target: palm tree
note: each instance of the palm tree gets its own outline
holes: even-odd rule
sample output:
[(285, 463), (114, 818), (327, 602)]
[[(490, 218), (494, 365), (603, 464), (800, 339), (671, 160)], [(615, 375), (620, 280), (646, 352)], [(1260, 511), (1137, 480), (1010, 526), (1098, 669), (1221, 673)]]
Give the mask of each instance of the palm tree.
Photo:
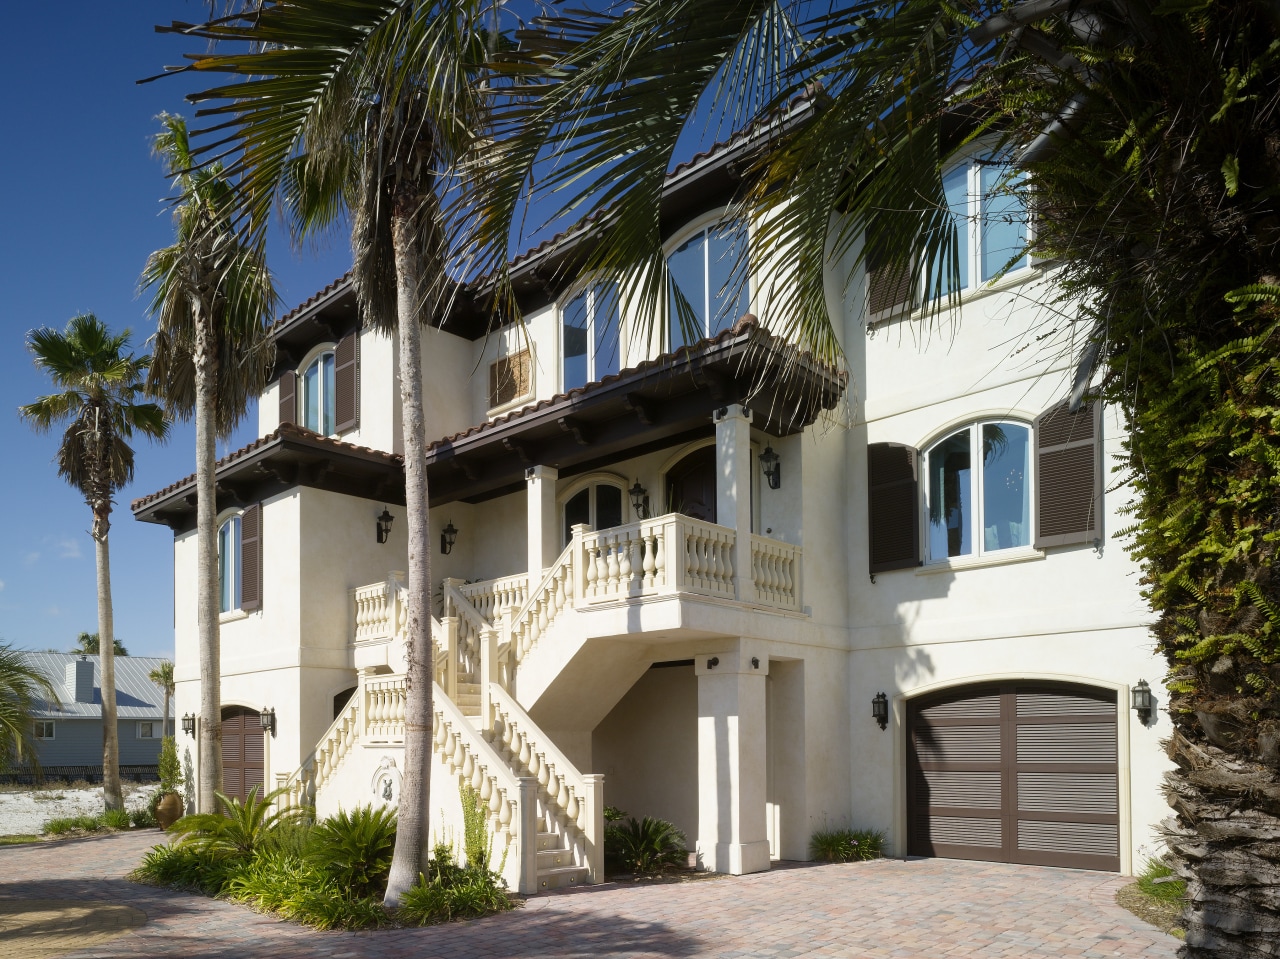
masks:
[(101, 644), (104, 797), (107, 809), (124, 809), (119, 774), (119, 750), (114, 668), (115, 648), (108, 539), (114, 494), (134, 478), (134, 453), (128, 442), (136, 431), (154, 440), (164, 440), (169, 425), (157, 404), (138, 401), (143, 391), (143, 380), (152, 360), (149, 356), (137, 357), (128, 352), (130, 330), (114, 336), (92, 313), (74, 316), (62, 333), (45, 327), (29, 333), (27, 342), (38, 368), (49, 375), (58, 391), (19, 408), (19, 415), (41, 433), (66, 423), (57, 456), (58, 474), (83, 495), (93, 514), (91, 534), (95, 544), (97, 583), (98, 635), (108, 640)]
[(171, 699), (175, 689), (175, 684), (173, 675), (174, 667), (173, 662), (165, 661), (149, 672), (148, 678), (162, 689), (164, 697), (163, 716), (163, 736), (171, 736), (169, 724), (169, 714)]
[[(856, 269), (872, 259), (922, 290), (928, 322), (945, 315), (959, 269), (956, 229), (941, 185), (943, 168), (978, 135), (991, 136), (1011, 164), (1028, 176), (1036, 209), (1036, 252), (1054, 260), (1077, 365), (1075, 400), (1099, 393), (1126, 415), (1128, 476), (1138, 492), (1129, 546), (1142, 565), (1157, 645), (1169, 663), (1172, 773), (1167, 786), (1176, 818), (1166, 840), (1189, 883), (1187, 957), (1271, 955), (1280, 926), (1280, 671), (1280, 580), (1273, 573), (1280, 534), (1280, 439), (1274, 417), (1280, 390), (1280, 224), (1274, 189), (1280, 174), (1280, 24), (1274, 6), (1254, 0), (1219, 0), (1173, 5), (1147, 0), (938, 4), (929, 0), (822, 4), (666, 0), (632, 5), (617, 17), (576, 14), (571, 22), (552, 22), (519, 70), (525, 79), (499, 121), (512, 135), (486, 148), (493, 184), (479, 195), (489, 203), (470, 242), (494, 264), (505, 259), (521, 209), (553, 189), (578, 216), (610, 208), (610, 226), (588, 267), (662, 275), (656, 200), (677, 139), (710, 102), (749, 105), (730, 126), (749, 127), (760, 145), (739, 210), (753, 225), (752, 269), (776, 295), (769, 323), (827, 360), (840, 358), (824, 303), (823, 274), (842, 258)], [(791, 255), (755, 263), (756, 252), (782, 247)], [(540, 160), (559, 150), (563, 161), (549, 170)]]
[(335, 0), (299, 0), (264, 6), (243, 22), (224, 20), (200, 26), (174, 25), (184, 32), (216, 41), (249, 45), (251, 53), (194, 55), (193, 68), (246, 78), (193, 97), (229, 129), (231, 149), (240, 151), (228, 169), (239, 178), (238, 195), (250, 234), (260, 231), (275, 204), (281, 206), (298, 240), (333, 226), (345, 211), (352, 215), (353, 277), (364, 323), (398, 338), (408, 534), (407, 618), (408, 654), (404, 780), (393, 863), (385, 899), (393, 907), (420, 875), (427, 831), (433, 669), (430, 624), (431, 551), (420, 355), (420, 325), (440, 318), (447, 293), (439, 193), (449, 164), (477, 128), (480, 109), (469, 78), (484, 52), (479, 26), (482, 4), (472, 2), (370, 4)]
[(57, 704), (59, 700), (56, 690), (43, 675), (28, 666), (18, 651), (8, 644), (0, 643), (0, 771), (6, 771), (16, 763), (29, 765), (38, 778), (40, 771), (40, 763), (35, 741), (32, 714), (42, 704)]
[(141, 284), (153, 290), (150, 307), (158, 322), (148, 386), (174, 416), (195, 419), (198, 571), (197, 599), (201, 683), (198, 808), (205, 811), (216, 809), (216, 795), (222, 785), (219, 622), (215, 436), (227, 436), (247, 411), (249, 401), (265, 387), (274, 361), (274, 348), (264, 324), (276, 302), (272, 279), (260, 251), (242, 242), (234, 227), (234, 187), (217, 163), (195, 170), (185, 122), (180, 116), (162, 115), (163, 131), (155, 137), (154, 152), (164, 161), (181, 194), (174, 211), (176, 242), (148, 257)]
[[(75, 647), (72, 652), (89, 655), (98, 655), (100, 648), (99, 633), (90, 633), (82, 631), (78, 635)], [(113, 637), (113, 654), (117, 656), (128, 656), (127, 650), (122, 644), (118, 637)]]

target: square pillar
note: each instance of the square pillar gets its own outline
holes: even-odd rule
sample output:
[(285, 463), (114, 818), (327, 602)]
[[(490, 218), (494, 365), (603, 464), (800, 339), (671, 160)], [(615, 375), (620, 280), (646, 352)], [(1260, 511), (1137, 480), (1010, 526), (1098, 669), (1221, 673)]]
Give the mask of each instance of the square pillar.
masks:
[(734, 529), (736, 533), (733, 554), (735, 596), (739, 601), (750, 602), (755, 600), (751, 555), (751, 483), (750, 438), (751, 411), (742, 405), (735, 404), (716, 411), (714, 418), (716, 429), (717, 516), (718, 524)]
[(763, 649), (754, 652), (751, 644), (740, 640), (734, 649), (696, 656), (695, 671), (698, 681), (698, 821), (697, 850), (699, 866), (708, 870), (736, 875), (769, 870), (770, 860), (766, 824), (767, 771), (766, 734), (766, 677), (769, 663)]
[(530, 589), (536, 588), (544, 570), (553, 564), (561, 551), (556, 526), (556, 485), (558, 478), (558, 469), (540, 465), (526, 469), (528, 520), (528, 570), (530, 578)]

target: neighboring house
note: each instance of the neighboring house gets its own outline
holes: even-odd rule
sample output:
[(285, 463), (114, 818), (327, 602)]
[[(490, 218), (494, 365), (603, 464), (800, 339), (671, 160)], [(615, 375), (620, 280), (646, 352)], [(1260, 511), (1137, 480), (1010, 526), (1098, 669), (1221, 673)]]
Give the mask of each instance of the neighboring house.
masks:
[[(752, 238), (719, 222), (735, 184), (735, 147), (721, 147), (671, 175), (663, 207), (670, 261), (697, 314), (704, 337), (686, 345), (679, 329), (641, 339), (614, 282), (577, 275), (580, 251), (571, 235), (512, 264), (528, 332), (499, 324), (463, 298), (440, 330), (424, 330), (422, 351), (432, 515), (436, 666), (431, 835), (461, 836), (459, 787), (470, 784), (488, 809), (507, 877), (521, 892), (601, 877), (602, 805), (669, 819), (686, 832), (703, 868), (735, 874), (767, 869), (772, 859), (805, 859), (814, 830), (851, 825), (885, 830), (890, 851), (1132, 871), (1167, 810), (1159, 792), (1165, 722), (1156, 711), (1145, 725), (1129, 707), (1133, 686), (1162, 677), (1134, 564), (1114, 536), (1131, 491), (1107, 478), (1123, 438), (1118, 413), (1095, 405), (1068, 412), (1069, 354), (1048, 330), (1051, 272), (1026, 262), (991, 284), (1024, 227), (1017, 200), (992, 206), (986, 166), (965, 162), (946, 177), (965, 230), (961, 306), (929, 331), (911, 320), (912, 292), (876, 273), (828, 299), (849, 369), (827, 369), (762, 328), (769, 290), (721, 288)], [(228, 793), (280, 786), (324, 815), (341, 805), (397, 801), (403, 762), (405, 520), (396, 341), (359, 324), (351, 284), (340, 279), (276, 323), (277, 370), (259, 405), (259, 438), (218, 463), (224, 776)], [(199, 712), (194, 476), (133, 502), (136, 517), (174, 531), (177, 712)], [(848, 262), (831, 264), (833, 292), (851, 272)], [(195, 761), (195, 739), (184, 735), (179, 746)]]
[[(103, 745), (102, 694), (100, 656), (46, 652), (22, 652), (25, 662), (46, 678), (58, 694), (59, 702), (44, 702), (34, 713), (36, 742), (40, 761), (45, 777), (98, 780), (102, 777)], [(148, 674), (166, 660), (159, 658), (115, 656), (115, 666), (119, 760), (122, 778), (154, 779), (163, 731), (163, 691), (151, 681)], [(170, 715), (170, 732), (174, 722)]]

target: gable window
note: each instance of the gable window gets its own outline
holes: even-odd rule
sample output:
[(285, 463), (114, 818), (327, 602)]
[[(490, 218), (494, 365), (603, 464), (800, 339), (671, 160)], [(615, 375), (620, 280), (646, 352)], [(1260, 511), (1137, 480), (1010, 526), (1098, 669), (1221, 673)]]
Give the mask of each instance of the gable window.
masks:
[(1030, 428), (1011, 422), (979, 422), (955, 432), (929, 448), (925, 454), (928, 558), (935, 561), (960, 556), (979, 555), (1031, 545)]
[(747, 261), (748, 249), (747, 229), (737, 221), (726, 224), (714, 224), (700, 230), (688, 238), (666, 258), (673, 285), (669, 291), (669, 348), (673, 349), (696, 342), (699, 338), (713, 336), (730, 327), (749, 310), (749, 296), (743, 270)]
[(220, 612), (230, 612), (241, 608), (241, 519), (239, 515), (228, 518), (220, 527), (218, 534), (219, 594)]
[(38, 740), (51, 740), (55, 739), (55, 721), (51, 720), (36, 720), (34, 723), (34, 738)]
[(567, 391), (604, 378), (619, 371), (619, 332), (620, 318), (617, 282), (608, 281), (597, 284), (578, 295), (562, 310), (562, 390)]
[(335, 353), (327, 350), (315, 358), (302, 374), (302, 424), (305, 428), (326, 436), (335, 433)]
[(941, 296), (975, 288), (1009, 271), (1020, 269), (1030, 265), (1026, 251), (1028, 216), (1024, 176), (1006, 162), (987, 156), (973, 158), (947, 171), (943, 177), (943, 189), (946, 202), (956, 226), (959, 281), (943, 270), (935, 279), (934, 290)]
[(585, 523), (595, 530), (609, 529), (623, 524), (623, 492), (621, 487), (602, 482), (592, 484), (579, 491), (564, 504), (564, 532), (566, 545), (572, 536), (572, 526)]

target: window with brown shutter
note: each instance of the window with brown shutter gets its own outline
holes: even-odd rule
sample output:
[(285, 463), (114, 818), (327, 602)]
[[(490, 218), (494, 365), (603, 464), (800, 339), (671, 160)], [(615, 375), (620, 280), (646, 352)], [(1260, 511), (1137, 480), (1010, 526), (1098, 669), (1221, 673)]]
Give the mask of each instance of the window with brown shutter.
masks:
[(909, 311), (914, 299), (910, 265), (896, 265), (884, 262), (871, 251), (867, 258), (867, 278), (868, 312), (870, 321), (888, 318)]
[(489, 405), (491, 409), (503, 406), (532, 391), (530, 355), (528, 349), (510, 356), (500, 358), (490, 365), (489, 378)]
[(297, 373), (292, 370), (286, 370), (279, 379), (279, 424), (297, 424), (297, 404), (296, 400), (297, 388)]
[(240, 568), (241, 574), (241, 609), (245, 611), (259, 610), (262, 606), (262, 528), (260, 504), (255, 504), (245, 509), (241, 516)]
[(869, 512), (868, 516), (870, 572), (874, 573), (913, 567), (921, 565), (919, 528), (918, 451), (911, 447), (889, 443), (877, 443), (868, 445), (868, 482)]
[(1094, 542), (1101, 538), (1102, 474), (1098, 445), (1101, 434), (1101, 406), (1097, 403), (1082, 407), (1075, 413), (1069, 412), (1069, 403), (1064, 401), (1042, 414), (1035, 423), (1037, 476), (1037, 516), (1035, 548)]
[(340, 341), (334, 351), (334, 401), (335, 431), (341, 433), (354, 429), (359, 425), (359, 334), (357, 330), (351, 332)]

